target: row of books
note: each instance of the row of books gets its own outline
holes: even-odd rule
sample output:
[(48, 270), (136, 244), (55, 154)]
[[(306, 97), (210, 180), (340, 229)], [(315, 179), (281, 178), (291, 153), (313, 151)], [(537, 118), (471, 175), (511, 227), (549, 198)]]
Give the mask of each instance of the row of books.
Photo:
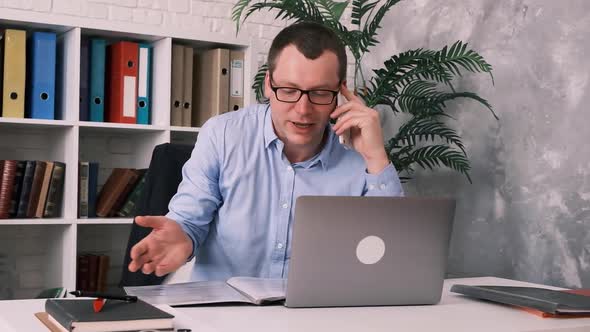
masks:
[(0, 34), (0, 68), (2, 91), (0, 98), (1, 111), (0, 115), (4, 117), (48, 119), (58, 119), (62, 116), (56, 113), (55, 101), (56, 97), (56, 34), (51, 32), (32, 32), (27, 43), (27, 32), (23, 30), (7, 29)]
[(237, 110), (243, 107), (244, 85), (244, 51), (219, 48), (213, 49), (198, 53), (191, 47), (173, 44), (172, 49), (171, 98), (171, 125), (175, 126), (196, 127), (202, 126), (210, 117), (231, 111)]
[(107, 278), (110, 266), (110, 256), (103, 254), (84, 253), (77, 256), (76, 283), (76, 289), (79, 290), (91, 292), (104, 292), (107, 288)]
[(151, 45), (127, 41), (119, 41), (109, 44), (105, 39), (95, 38), (83, 38), (81, 42), (80, 75), (80, 110), (79, 117), (81, 121), (150, 124), (151, 102), (151, 85), (153, 54)]
[(34, 161), (0, 160), (0, 219), (15, 218), (55, 218), (61, 216), (61, 210), (63, 195), (63, 190), (65, 175), (65, 163), (56, 161)]
[(147, 171), (146, 169), (119, 168), (114, 168), (99, 192), (98, 191), (98, 180), (99, 164), (96, 162), (85, 162), (80, 162), (79, 169), (78, 212), (79, 218), (114, 217), (134, 217), (136, 212), (136, 205), (139, 198), (144, 187)]

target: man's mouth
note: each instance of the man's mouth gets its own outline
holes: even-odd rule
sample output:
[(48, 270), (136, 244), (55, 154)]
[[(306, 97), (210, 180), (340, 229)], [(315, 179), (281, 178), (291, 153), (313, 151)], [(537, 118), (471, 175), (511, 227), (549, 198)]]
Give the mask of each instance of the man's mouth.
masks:
[(311, 127), (314, 124), (312, 123), (308, 123), (298, 122), (292, 121), (292, 122), (296, 127), (304, 129), (307, 128)]

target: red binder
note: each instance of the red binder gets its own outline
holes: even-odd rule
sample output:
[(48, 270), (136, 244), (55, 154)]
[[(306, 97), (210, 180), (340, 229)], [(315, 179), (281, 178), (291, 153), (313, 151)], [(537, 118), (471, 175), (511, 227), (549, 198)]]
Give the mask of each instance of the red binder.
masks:
[(137, 111), (136, 103), (137, 99), (138, 56), (139, 50), (138, 44), (133, 42), (122, 41), (113, 44), (108, 47), (107, 54), (107, 80), (108, 84), (107, 89), (107, 98), (106, 121), (120, 123), (136, 123)]

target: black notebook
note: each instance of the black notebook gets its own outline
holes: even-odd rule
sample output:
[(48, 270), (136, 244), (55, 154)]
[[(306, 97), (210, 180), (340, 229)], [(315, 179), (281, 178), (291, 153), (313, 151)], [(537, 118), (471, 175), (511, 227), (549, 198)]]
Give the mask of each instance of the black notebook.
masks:
[(566, 314), (577, 315), (590, 313), (590, 296), (568, 293), (562, 291), (531, 287), (497, 286), (473, 286), (458, 284), (451, 286), (451, 292), (459, 293), (468, 296), (500, 303), (514, 305), (538, 310), (546, 313), (555, 314)]
[(74, 331), (78, 332), (89, 331), (125, 331), (148, 330), (173, 330), (173, 320), (174, 316), (160, 309), (141, 300), (131, 303), (113, 300), (107, 300), (105, 304), (100, 312), (94, 312), (92, 299), (48, 299), (45, 303), (45, 311), (49, 316), (49, 320), (60, 325), (67, 331)]

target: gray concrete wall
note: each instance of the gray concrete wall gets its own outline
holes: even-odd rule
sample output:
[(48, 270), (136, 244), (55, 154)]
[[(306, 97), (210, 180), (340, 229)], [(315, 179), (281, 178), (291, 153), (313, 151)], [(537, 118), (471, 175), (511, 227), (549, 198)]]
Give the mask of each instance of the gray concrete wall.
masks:
[(483, 108), (473, 102), (457, 102), (448, 109), (458, 120), (455, 125), (464, 139), (473, 167), (471, 175), (475, 183), (470, 184), (462, 177), (447, 171), (425, 172), (405, 187), (409, 194), (455, 196), (458, 201), (449, 262), (449, 273), (453, 275), (493, 275), (571, 287), (590, 287), (590, 135), (590, 86), (590, 1), (582, 0), (551, 1), (547, 0), (407, 0), (395, 6), (385, 19), (380, 35), (381, 44), (366, 59), (367, 68), (379, 65), (392, 54), (420, 47), (438, 49), (459, 39), (467, 42), (494, 66), (495, 87), (486, 75), (467, 75), (456, 83), (459, 90), (471, 90), (488, 99), (501, 119), (497, 121)]

